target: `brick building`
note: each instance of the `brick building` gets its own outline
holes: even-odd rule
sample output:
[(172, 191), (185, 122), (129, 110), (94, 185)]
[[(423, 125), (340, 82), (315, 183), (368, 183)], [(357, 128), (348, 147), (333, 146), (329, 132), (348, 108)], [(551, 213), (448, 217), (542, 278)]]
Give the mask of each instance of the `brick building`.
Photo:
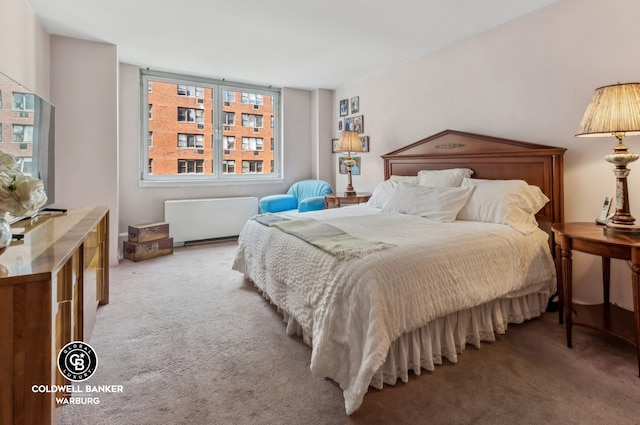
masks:
[[(215, 155), (221, 152), (223, 156), (221, 173), (231, 174), (262, 173), (273, 173), (273, 105), (271, 96), (221, 88), (222, 116), (214, 117), (214, 90), (210, 88), (157, 81), (149, 81), (148, 92), (149, 114), (148, 126), (149, 134), (149, 173), (156, 175), (195, 174), (213, 174)], [(216, 153), (214, 141), (217, 134), (220, 138), (220, 149)], [(215, 128), (216, 122), (220, 122), (220, 128)]]
[(7, 79), (0, 79), (0, 151), (12, 154), (18, 159), (18, 165), (23, 172), (27, 173), (31, 173), (31, 169), (34, 134), (34, 120), (35, 98), (33, 94), (25, 90), (16, 90), (17, 84)]

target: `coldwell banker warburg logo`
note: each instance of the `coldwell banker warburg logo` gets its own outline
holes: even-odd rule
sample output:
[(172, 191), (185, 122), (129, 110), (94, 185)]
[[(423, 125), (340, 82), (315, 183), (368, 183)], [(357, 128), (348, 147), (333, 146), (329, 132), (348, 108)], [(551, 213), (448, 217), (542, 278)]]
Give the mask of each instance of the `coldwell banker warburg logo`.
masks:
[(58, 356), (57, 362), (60, 373), (72, 382), (81, 382), (86, 380), (94, 374), (97, 368), (98, 360), (96, 353), (90, 345), (84, 342), (78, 341), (74, 341), (65, 345), (60, 352)]

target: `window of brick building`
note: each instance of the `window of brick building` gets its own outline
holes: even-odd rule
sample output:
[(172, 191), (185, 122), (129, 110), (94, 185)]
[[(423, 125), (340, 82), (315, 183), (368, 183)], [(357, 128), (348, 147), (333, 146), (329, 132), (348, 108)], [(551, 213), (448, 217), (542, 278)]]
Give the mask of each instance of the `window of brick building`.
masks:
[[(282, 181), (281, 159), (282, 149), (280, 122), (280, 89), (145, 70), (141, 70), (141, 100), (143, 121), (141, 127), (141, 185), (153, 186), (190, 184), (222, 184), (231, 182)], [(264, 149), (264, 139), (268, 141), (269, 147)], [(265, 120), (272, 125), (264, 127)], [(242, 141), (241, 149), (235, 144)]]

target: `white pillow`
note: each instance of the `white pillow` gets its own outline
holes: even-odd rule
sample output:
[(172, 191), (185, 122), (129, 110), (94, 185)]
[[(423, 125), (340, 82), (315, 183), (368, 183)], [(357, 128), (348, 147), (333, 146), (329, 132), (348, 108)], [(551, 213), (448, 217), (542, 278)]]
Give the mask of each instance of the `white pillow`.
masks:
[(534, 216), (549, 200), (537, 186), (531, 186), (522, 180), (486, 180), (465, 178), (461, 187), (476, 187), (468, 201), (459, 212), (457, 219), (462, 220), (506, 224), (526, 235), (534, 231), (538, 224)]
[(391, 180), (387, 180), (378, 184), (374, 189), (371, 197), (367, 203), (367, 205), (372, 207), (383, 208), (386, 203), (390, 200), (396, 187), (399, 184), (395, 181)]
[(446, 188), (417, 185), (404, 182), (399, 182), (390, 200), (382, 209), (383, 212), (396, 211), (407, 214), (421, 216), (435, 221), (446, 222), (453, 222), (461, 209), (467, 201), (475, 188), (469, 187), (448, 187)]
[(402, 181), (413, 184), (418, 184), (418, 177), (416, 176), (408, 176), (392, 175), (389, 179), (397, 183)]
[(422, 185), (434, 187), (456, 187), (461, 185), (465, 177), (471, 177), (473, 170), (466, 168), (458, 168), (456, 169), (432, 170), (422, 170), (418, 172), (418, 182)]

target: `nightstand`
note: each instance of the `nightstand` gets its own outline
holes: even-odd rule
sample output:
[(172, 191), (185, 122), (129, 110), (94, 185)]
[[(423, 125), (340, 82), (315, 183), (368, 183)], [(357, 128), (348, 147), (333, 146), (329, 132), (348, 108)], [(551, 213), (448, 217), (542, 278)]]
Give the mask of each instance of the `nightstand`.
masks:
[(325, 204), (325, 208), (335, 207), (338, 208), (345, 204), (358, 204), (366, 202), (369, 200), (372, 194), (369, 192), (358, 192), (354, 195), (346, 195), (343, 193), (334, 193), (328, 194), (324, 196)]
[[(573, 325), (579, 325), (598, 330), (617, 337), (636, 347), (638, 359), (639, 376), (640, 373), (640, 238), (617, 234), (604, 234), (603, 227), (592, 223), (555, 223), (552, 228), (555, 234), (556, 248), (556, 261), (560, 261), (558, 282), (562, 290), (560, 309), (564, 309), (564, 316), (566, 331), (567, 346), (571, 349), (571, 333)], [(595, 305), (572, 304), (572, 250), (600, 256), (602, 261), (603, 303)], [(634, 311), (632, 312), (611, 304), (609, 300), (610, 280), (610, 258), (629, 260), (632, 274), (633, 299)]]

